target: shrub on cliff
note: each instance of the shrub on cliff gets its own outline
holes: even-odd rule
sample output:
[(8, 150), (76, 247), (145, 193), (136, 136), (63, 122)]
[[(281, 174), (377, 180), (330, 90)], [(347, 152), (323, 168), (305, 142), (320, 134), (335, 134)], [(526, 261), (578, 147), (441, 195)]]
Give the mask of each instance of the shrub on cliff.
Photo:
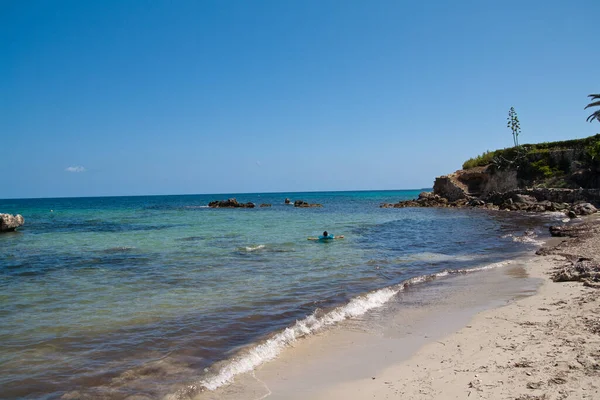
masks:
[(464, 162), (462, 168), (466, 170), (467, 169), (475, 168), (476, 167), (489, 165), (491, 163), (496, 151), (493, 152), (487, 151), (481, 155), (470, 159)]

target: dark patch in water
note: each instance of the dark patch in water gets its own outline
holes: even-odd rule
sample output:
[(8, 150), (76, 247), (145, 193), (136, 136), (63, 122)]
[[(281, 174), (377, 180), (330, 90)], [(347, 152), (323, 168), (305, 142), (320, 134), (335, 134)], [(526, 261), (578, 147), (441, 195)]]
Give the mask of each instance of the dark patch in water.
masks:
[(89, 257), (89, 255), (84, 253), (74, 254), (43, 254), (21, 255), (18, 259), (18, 264), (11, 263), (0, 268), (0, 276), (4, 275), (23, 278), (40, 276), (64, 269), (75, 270), (101, 268), (134, 269), (138, 267), (150, 265), (155, 262), (156, 258), (149, 254), (139, 253), (133, 253), (134, 248), (130, 250), (100, 251), (94, 254), (104, 254), (100, 257)]
[(98, 251), (99, 253), (110, 254), (116, 253), (129, 252), (134, 250), (136, 248), (132, 247), (113, 247), (115, 248), (110, 248)]
[(191, 237), (178, 238), (174, 240), (181, 241), (199, 241), (208, 239), (204, 236), (189, 236)]
[(69, 221), (55, 220), (51, 222), (32, 221), (28, 226), (32, 233), (55, 233), (74, 232), (81, 233), (86, 232), (113, 233), (117, 233), (135, 231), (153, 231), (188, 226), (185, 224), (167, 224), (149, 225), (111, 222), (107, 221), (89, 221), (73, 220)]

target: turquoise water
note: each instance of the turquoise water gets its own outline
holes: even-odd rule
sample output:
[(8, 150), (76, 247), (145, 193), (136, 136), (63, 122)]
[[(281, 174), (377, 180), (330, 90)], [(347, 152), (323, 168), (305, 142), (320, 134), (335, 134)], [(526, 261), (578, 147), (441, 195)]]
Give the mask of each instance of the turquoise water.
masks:
[[(419, 191), (375, 191), (367, 192), (339, 192), (8, 200), (0, 200), (0, 212), (23, 214), (27, 223), (16, 232), (0, 235), (0, 385), (4, 398), (97, 398), (120, 399), (135, 394), (156, 398), (175, 393), (182, 398), (203, 386), (212, 388), (224, 383), (232, 375), (277, 355), (273, 347), (255, 347), (297, 321), (310, 321), (311, 329), (295, 328), (294, 338), (313, 332), (322, 325), (366, 311), (382, 302), (379, 290), (415, 277), (451, 269), (468, 269), (492, 264), (532, 248), (529, 240), (516, 240), (524, 231), (541, 225), (543, 219), (504, 213), (446, 209), (380, 209), (379, 204), (417, 197)], [(208, 201), (236, 197), (239, 202), (272, 203), (270, 208), (238, 209), (208, 209)], [(317, 236), (324, 230), (347, 238), (327, 243), (307, 241), (307, 236)], [(285, 198), (324, 204), (324, 208), (297, 208), (283, 203)], [(232, 364), (234, 358), (246, 364)]]

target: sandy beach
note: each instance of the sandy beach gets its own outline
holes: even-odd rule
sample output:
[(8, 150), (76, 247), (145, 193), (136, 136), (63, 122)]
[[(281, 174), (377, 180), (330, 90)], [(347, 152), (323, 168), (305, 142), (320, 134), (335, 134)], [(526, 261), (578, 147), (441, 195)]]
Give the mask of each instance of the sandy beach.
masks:
[[(275, 361), (265, 364), (251, 374), (237, 377), (235, 383), (215, 392), (204, 393), (198, 398), (233, 399), (380, 399), (399, 398), (422, 399), (600, 399), (600, 313), (599, 290), (577, 281), (553, 282), (551, 275), (566, 265), (572, 266), (579, 256), (590, 258), (589, 263), (597, 263), (600, 246), (598, 219), (588, 218), (584, 229), (575, 231), (576, 238), (551, 238), (539, 253), (545, 255), (531, 255), (521, 260), (513, 260), (512, 265), (453, 279), (452, 289), (437, 289), (431, 285), (421, 291), (418, 307), (412, 308), (400, 300), (397, 309), (384, 316), (388, 323), (370, 330), (362, 326), (353, 330), (351, 322), (333, 331), (307, 338), (285, 352)], [(402, 319), (394, 321), (399, 315), (398, 310), (402, 309)]]

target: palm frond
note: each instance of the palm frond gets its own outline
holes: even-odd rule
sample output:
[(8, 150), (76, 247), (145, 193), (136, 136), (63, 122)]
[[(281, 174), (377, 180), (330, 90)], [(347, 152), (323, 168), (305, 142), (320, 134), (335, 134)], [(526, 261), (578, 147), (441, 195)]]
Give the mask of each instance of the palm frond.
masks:
[(593, 100), (600, 99), (600, 94), (591, 94), (587, 96), (589, 97)]
[(600, 121), (600, 110), (598, 110), (591, 114), (586, 120), (588, 122), (592, 122), (595, 118), (599, 123)]
[(593, 102), (587, 105), (584, 109), (586, 109), (590, 107), (593, 107), (600, 106), (600, 100)]

